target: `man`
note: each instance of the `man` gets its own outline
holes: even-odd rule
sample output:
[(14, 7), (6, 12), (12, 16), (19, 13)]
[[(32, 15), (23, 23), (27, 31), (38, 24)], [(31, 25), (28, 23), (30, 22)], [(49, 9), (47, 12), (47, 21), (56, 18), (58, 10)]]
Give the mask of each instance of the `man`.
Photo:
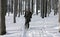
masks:
[(28, 11), (26, 11), (24, 16), (25, 18), (25, 28), (29, 28), (29, 22), (31, 21), (32, 15), (32, 11), (31, 13), (29, 9)]

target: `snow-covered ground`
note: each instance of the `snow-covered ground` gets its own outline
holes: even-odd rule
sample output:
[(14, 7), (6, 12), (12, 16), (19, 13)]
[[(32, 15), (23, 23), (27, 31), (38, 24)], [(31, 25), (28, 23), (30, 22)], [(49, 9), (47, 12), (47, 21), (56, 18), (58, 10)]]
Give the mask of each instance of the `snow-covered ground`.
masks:
[(58, 21), (58, 15), (54, 16), (53, 13), (54, 12), (52, 12), (49, 17), (47, 17), (43, 19), (39, 16), (41, 15), (33, 15), (32, 20), (30, 23), (30, 28), (28, 30), (27, 29), (25, 33), (24, 26), (24, 20), (25, 20), (23, 16), (23, 14), (20, 18), (18, 17), (16, 18), (17, 22), (18, 23), (13, 23), (13, 16), (14, 15), (10, 14), (9, 18), (7, 14), (6, 16), (6, 26), (7, 34), (5, 35), (0, 35), (0, 37), (60, 37), (60, 33), (58, 31), (58, 26), (59, 28)]

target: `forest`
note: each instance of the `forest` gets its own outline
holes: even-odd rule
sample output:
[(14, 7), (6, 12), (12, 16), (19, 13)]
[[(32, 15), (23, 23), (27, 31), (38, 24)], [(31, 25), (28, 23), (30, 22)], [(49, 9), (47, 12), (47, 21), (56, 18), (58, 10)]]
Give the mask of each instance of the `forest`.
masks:
[[(18, 27), (17, 27), (17, 25), (15, 27), (17, 27), (18, 28), (19, 26), (23, 27), (24, 29), (23, 31), (24, 31), (24, 34), (26, 33), (26, 31), (28, 31), (30, 28), (31, 23), (33, 20), (35, 20), (35, 19), (39, 19), (39, 20), (36, 20), (39, 21), (40, 20), (40, 21), (43, 21), (43, 23), (46, 22), (46, 20), (49, 20), (45, 18), (48, 18), (53, 21), (53, 20), (56, 21), (59, 24), (58, 26), (58, 32), (60, 32), (60, 0), (0, 0), (0, 34), (3, 37), (2, 35), (6, 35), (8, 32), (7, 32), (7, 28), (8, 30), (10, 29), (8, 29), (9, 26), (14, 26), (13, 24), (16, 24), (17, 23), (17, 24), (21, 24), (21, 25), (18, 26)], [(56, 21), (56, 19), (53, 19), (53, 17), (58, 19), (58, 21)], [(38, 22), (37, 22), (36, 26), (40, 26), (41, 27), (40, 25), (38, 25)], [(24, 26), (21, 26), (22, 24), (21, 23), (23, 23)], [(36, 29), (41, 30), (42, 29), (36, 28)], [(25, 35), (23, 35), (23, 37), (27, 37)], [(55, 16), (52, 17), (51, 14)], [(9, 20), (11, 20), (11, 21), (8, 21), (8, 18), (9, 18)], [(21, 20), (22, 19), (22, 21), (19, 22), (19, 20)], [(12, 22), (13, 24), (10, 23), (9, 22)], [(43, 29), (45, 28), (42, 28), (43, 31), (44, 31)], [(57, 24), (54, 22), (54, 24)], [(45, 34), (42, 32), (43, 34), (42, 35)], [(17, 37), (20, 37), (20, 36), (17, 36)], [(35, 23), (36, 21), (33, 22)], [(12, 16), (11, 18), (10, 16)], [(50, 16), (51, 18), (49, 18)], [(13, 19), (12, 21), (11, 19)], [(8, 21), (7, 23), (6, 21)], [(32, 25), (34, 25), (33, 23)], [(45, 25), (43, 25), (45, 27)], [(21, 22), (24, 21), (24, 22)], [(50, 25), (47, 25), (50, 26)], [(10, 27), (12, 29), (13, 27), (12, 28)], [(35, 17), (37, 17), (35, 18)], [(40, 22), (40, 23), (42, 23)], [(60, 36), (60, 35), (58, 37)], [(53, 11), (53, 12), (52, 11)], [(10, 17), (10, 18), (9, 17)], [(34, 19), (33, 18), (34, 18)], [(33, 19), (33, 20), (32, 20)], [(46, 19), (46, 20), (45, 20)], [(44, 21), (43, 20), (44, 20)], [(51, 24), (51, 23), (50, 24)], [(7, 25), (8, 24), (8, 25)], [(11, 24), (11, 25), (10, 25)], [(55, 25), (54, 25), (55, 26)], [(47, 26), (46, 26), (47, 27)], [(52, 27), (52, 26), (51, 26)], [(35, 29), (35, 28), (34, 28)], [(33, 36), (32, 36), (33, 37)], [(37, 36), (36, 36), (37, 37)], [(42, 36), (41, 37), (42, 37)]]

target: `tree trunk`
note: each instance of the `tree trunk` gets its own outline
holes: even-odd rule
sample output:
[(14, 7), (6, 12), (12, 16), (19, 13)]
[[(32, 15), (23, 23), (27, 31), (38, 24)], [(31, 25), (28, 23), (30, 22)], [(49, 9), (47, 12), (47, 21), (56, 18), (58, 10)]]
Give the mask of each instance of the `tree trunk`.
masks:
[(60, 0), (59, 0), (59, 4), (57, 5), (59, 5), (58, 9), (59, 17), (59, 21), (58, 19), (59, 23), (59, 33), (60, 31)]
[(54, 4), (55, 0), (52, 0), (52, 8), (54, 11)]
[(24, 16), (25, 5), (25, 1), (23, 0), (22, 1), (22, 13)]
[(33, 15), (33, 4), (34, 6), (33, 0), (30, 0), (30, 10), (32, 13)]
[(38, 16), (38, 0), (36, 0), (36, 13)]
[(51, 0), (47, 0), (47, 7), (48, 17), (51, 12)]
[(18, 0), (18, 8), (19, 6), (18, 11), (18, 17), (20, 17), (20, 0)]
[(30, 0), (28, 0), (28, 10), (30, 10)]
[(32, 14), (33, 12), (33, 4), (34, 6), (33, 0), (32, 1)]
[(14, 23), (16, 23), (16, 20), (17, 12), (18, 0), (14, 0)]
[(22, 16), (22, 0), (19, 0), (19, 13), (18, 17), (20, 17), (20, 13)]
[(6, 34), (6, 30), (5, 21), (5, 14), (7, 10), (7, 0), (0, 0), (0, 35)]
[(9, 17), (10, 9), (10, 0), (6, 0), (9, 1), (7, 3), (7, 7), (8, 15)]
[(54, 5), (54, 15), (57, 15), (58, 9), (58, 0), (55, 0)]
[(40, 10), (40, 0), (37, 0), (38, 4), (38, 10)]
[(44, 0), (44, 17), (47, 17), (47, 0)]
[(47, 17), (47, 0), (41, 0), (41, 16), (42, 18)]
[(13, 13), (13, 0), (11, 0), (11, 13)]
[(44, 0), (41, 0), (41, 17), (44, 18)]

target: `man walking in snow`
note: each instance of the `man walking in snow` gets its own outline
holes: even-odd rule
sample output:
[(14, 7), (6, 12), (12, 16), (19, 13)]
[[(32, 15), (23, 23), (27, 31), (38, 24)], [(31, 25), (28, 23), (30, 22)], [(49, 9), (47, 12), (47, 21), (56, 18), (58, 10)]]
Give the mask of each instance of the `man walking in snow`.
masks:
[(28, 11), (25, 11), (25, 16), (24, 14), (25, 20), (25, 29), (28, 28), (29, 28), (29, 22), (31, 21), (32, 15), (32, 11), (31, 13), (29, 9)]

